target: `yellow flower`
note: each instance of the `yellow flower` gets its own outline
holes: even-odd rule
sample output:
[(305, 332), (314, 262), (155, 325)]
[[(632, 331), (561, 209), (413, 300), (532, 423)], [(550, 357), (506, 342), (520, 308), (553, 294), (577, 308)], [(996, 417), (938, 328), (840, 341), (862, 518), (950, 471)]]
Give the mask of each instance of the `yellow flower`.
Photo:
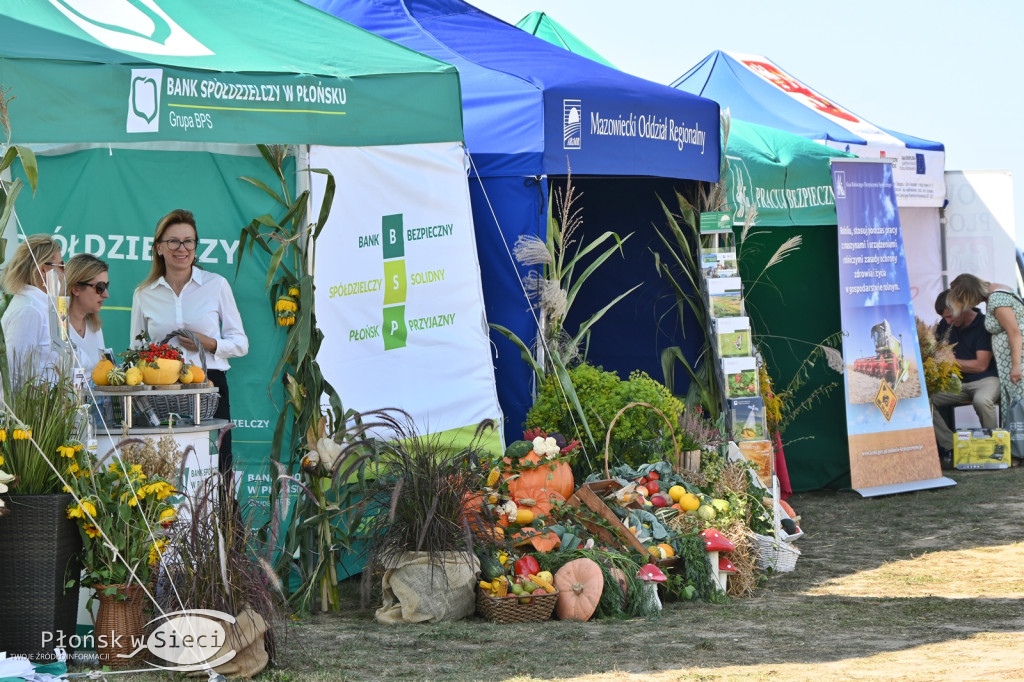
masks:
[(0, 442), (5, 442), (7, 438), (7, 433), (6, 429), (0, 428)]
[(135, 475), (141, 478), (145, 478), (145, 475), (142, 470), (142, 466), (139, 464), (135, 464), (130, 467), (129, 474)]
[(289, 311), (293, 312), (298, 310), (297, 304), (293, 301), (282, 297), (276, 303), (275, 308), (276, 312)]
[(68, 468), (69, 472), (73, 474), (79, 473), (80, 467), (77, 461), (73, 460), (70, 464)]
[(57, 447), (57, 453), (61, 456), (67, 458), (74, 458), (76, 453), (75, 447), (69, 444), (65, 444)]
[(300, 291), (298, 287), (290, 287), (288, 290), (288, 294), (291, 296), (296, 297), (300, 296)]
[(20, 429), (13, 429), (12, 438), (15, 440), (26, 440), (31, 439), (31, 429)]
[(68, 519), (79, 518), (86, 518), (86, 513), (94, 517), (97, 512), (95, 505), (87, 500), (82, 500), (80, 504), (76, 506), (72, 506), (68, 508), (67, 515)]
[[(0, 466), (3, 466), (4, 463), (4, 459), (1, 453), (0, 456)], [(0, 439), (1, 442), (3, 440), (1, 439)]]
[(95, 525), (91, 524), (86, 524), (82, 527), (90, 538), (94, 538), (99, 537), (101, 533), (99, 529)]
[(174, 494), (174, 491), (170, 484), (164, 481), (157, 481), (146, 486), (147, 490), (147, 494), (156, 494), (157, 499), (161, 501)]
[(151, 565), (155, 564), (160, 558), (168, 544), (168, 540), (164, 538), (158, 540), (150, 547), (148, 563)]
[(169, 508), (162, 511), (159, 516), (158, 522), (166, 528), (176, 519), (177, 515), (176, 509), (172, 508)]

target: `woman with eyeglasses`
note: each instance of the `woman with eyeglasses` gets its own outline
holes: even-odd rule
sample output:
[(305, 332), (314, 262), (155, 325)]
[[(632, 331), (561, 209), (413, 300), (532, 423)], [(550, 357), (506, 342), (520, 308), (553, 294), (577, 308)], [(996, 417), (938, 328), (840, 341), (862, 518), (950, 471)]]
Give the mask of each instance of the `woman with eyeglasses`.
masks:
[(70, 299), (68, 309), (68, 332), (76, 354), (76, 366), (90, 370), (100, 361), (105, 346), (99, 313), (104, 303), (109, 296), (109, 276), (107, 263), (90, 254), (78, 254), (68, 260), (65, 269), (66, 290)]
[(12, 376), (34, 377), (47, 375), (58, 362), (58, 357), (51, 345), (50, 318), (51, 304), (47, 294), (46, 276), (48, 271), (57, 270), (59, 274), (64, 267), (60, 244), (49, 234), (35, 234), (28, 237), (19, 245), (10, 261), (4, 267), (2, 283), (3, 289), (13, 296), (0, 321), (6, 342), (9, 367)]
[[(136, 290), (133, 299), (131, 322), (131, 335), (133, 339), (143, 331), (155, 342), (159, 342), (171, 332), (181, 329), (192, 331), (205, 352), (208, 379), (219, 389), (220, 397), (214, 418), (230, 420), (230, 404), (226, 372), (230, 367), (228, 359), (245, 356), (248, 351), (248, 342), (230, 285), (224, 277), (201, 269), (196, 262), (198, 234), (193, 213), (183, 209), (176, 209), (159, 220), (154, 236), (151, 272)], [(227, 473), (232, 467), (231, 434), (228, 430), (221, 440), (219, 454), (220, 471)], [(199, 350), (190, 338), (178, 336), (174, 343), (184, 349), (186, 362), (201, 366)]]

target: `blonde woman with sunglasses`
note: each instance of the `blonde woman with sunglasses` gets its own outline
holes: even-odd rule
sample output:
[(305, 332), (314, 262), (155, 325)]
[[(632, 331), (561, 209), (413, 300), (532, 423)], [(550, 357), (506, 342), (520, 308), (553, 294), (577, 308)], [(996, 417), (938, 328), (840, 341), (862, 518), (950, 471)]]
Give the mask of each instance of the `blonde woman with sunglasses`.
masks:
[(0, 321), (6, 342), (10, 372), (15, 376), (21, 374), (23, 369), (27, 371), (26, 376), (47, 376), (58, 363), (59, 359), (51, 344), (50, 319), (50, 303), (46, 288), (46, 276), (49, 271), (56, 270), (60, 273), (64, 267), (60, 244), (49, 234), (35, 234), (25, 238), (3, 269), (2, 287), (12, 298)]
[(68, 317), (69, 336), (75, 350), (77, 366), (90, 370), (100, 361), (105, 345), (101, 325), (100, 312), (109, 294), (110, 283), (107, 263), (90, 254), (79, 254), (69, 259), (65, 266), (66, 289), (70, 298)]

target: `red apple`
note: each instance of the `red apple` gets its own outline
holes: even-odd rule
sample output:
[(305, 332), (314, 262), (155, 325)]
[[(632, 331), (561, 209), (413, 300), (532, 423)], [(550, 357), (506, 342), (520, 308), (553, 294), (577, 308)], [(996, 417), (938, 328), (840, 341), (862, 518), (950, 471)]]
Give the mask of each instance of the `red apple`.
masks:
[(670, 500), (663, 494), (658, 493), (654, 495), (650, 498), (653, 505), (657, 507), (665, 507), (670, 504)]
[(651, 480), (647, 481), (649, 482), (645, 485), (650, 493), (658, 493), (660, 490), (660, 486), (657, 480)]
[(651, 471), (647, 476), (649, 480), (659, 480), (660, 478), (660, 474), (655, 470), (656, 471)]

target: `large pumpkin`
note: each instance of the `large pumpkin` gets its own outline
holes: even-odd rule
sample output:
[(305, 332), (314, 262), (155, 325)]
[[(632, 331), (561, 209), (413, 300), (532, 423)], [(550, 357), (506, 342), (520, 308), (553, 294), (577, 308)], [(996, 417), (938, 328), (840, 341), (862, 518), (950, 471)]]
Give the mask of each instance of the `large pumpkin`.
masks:
[[(539, 489), (543, 488), (557, 492), (564, 498), (568, 498), (575, 492), (574, 479), (571, 468), (567, 462), (563, 461), (549, 462), (544, 461), (532, 450), (520, 458), (521, 462), (537, 465), (536, 468), (523, 469), (519, 470), (519, 476), (509, 481), (509, 492), (514, 499), (523, 496), (516, 492), (520, 489)], [(505, 458), (506, 478), (512, 475), (510, 458)]]
[(158, 358), (152, 362), (149, 362), (142, 366), (143, 382), (148, 385), (170, 385), (178, 382), (182, 367), (182, 362), (179, 360), (173, 360), (166, 358)]
[(589, 620), (596, 610), (603, 591), (604, 581), (600, 566), (591, 559), (581, 558), (565, 563), (554, 576), (554, 585), (559, 590), (555, 610), (557, 618), (585, 621)]

